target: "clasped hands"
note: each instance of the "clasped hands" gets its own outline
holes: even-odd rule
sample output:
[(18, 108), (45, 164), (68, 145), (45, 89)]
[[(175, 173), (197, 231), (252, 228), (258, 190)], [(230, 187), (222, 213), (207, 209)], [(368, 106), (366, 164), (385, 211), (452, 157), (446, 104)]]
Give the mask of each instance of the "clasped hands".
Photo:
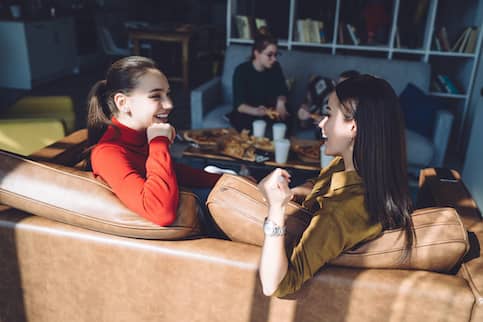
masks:
[(289, 115), (286, 108), (284, 104), (277, 104), (276, 108), (275, 109), (271, 108), (268, 108), (262, 105), (257, 107), (255, 112), (256, 116), (267, 116), (274, 119), (285, 120)]

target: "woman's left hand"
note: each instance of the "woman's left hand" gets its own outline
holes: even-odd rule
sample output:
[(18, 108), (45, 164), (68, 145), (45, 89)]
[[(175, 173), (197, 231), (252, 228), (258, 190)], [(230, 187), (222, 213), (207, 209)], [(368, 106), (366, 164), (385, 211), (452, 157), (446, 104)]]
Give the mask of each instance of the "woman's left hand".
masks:
[(285, 103), (278, 103), (276, 107), (276, 111), (277, 111), (281, 120), (285, 120), (289, 115), (285, 106)]
[(288, 185), (290, 181), (290, 174), (285, 170), (278, 168), (271, 173), (259, 182), (258, 187), (263, 194), (267, 200), (270, 206), (278, 206), (282, 207), (287, 205), (287, 203), (293, 198), (293, 194)]

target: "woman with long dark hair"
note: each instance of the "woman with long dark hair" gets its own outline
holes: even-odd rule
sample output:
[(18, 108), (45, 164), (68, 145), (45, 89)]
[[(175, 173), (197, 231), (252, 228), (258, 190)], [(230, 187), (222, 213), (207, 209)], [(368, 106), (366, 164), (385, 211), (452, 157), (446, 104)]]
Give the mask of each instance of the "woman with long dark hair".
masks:
[[(336, 156), (329, 166), (321, 170), (319, 177), (301, 188), (289, 189), (290, 175), (285, 170), (277, 169), (260, 182), (259, 187), (269, 203), (269, 210), (264, 226), (265, 237), (260, 266), (260, 275), (264, 294), (282, 296), (294, 292), (330, 260), (361, 242), (373, 239), (386, 229), (403, 228), (407, 237), (406, 257), (411, 249), (413, 238), (411, 219), (412, 206), (408, 191), (404, 126), (397, 96), (391, 86), (384, 80), (368, 75), (360, 75), (339, 83), (329, 97), (327, 114), (319, 124), (324, 136), (326, 145), (325, 154)], [(285, 205), (295, 194), (305, 196), (304, 206), (314, 214), (299, 243), (287, 254), (284, 247), (285, 220), (284, 215)]]

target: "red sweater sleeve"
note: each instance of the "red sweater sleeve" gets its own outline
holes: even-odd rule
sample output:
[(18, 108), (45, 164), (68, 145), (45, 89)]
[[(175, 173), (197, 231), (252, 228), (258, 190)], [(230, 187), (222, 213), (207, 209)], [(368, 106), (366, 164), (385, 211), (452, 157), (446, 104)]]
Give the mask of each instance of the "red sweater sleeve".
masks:
[(118, 145), (106, 143), (98, 145), (94, 150), (91, 157), (94, 173), (106, 181), (121, 201), (129, 208), (143, 217), (157, 224), (164, 226), (172, 224), (176, 217), (176, 212), (178, 204), (178, 188), (176, 176), (169, 151), (167, 137), (157, 137), (149, 143), (149, 155), (146, 162), (146, 177), (144, 178), (133, 166), (128, 151)]
[(203, 170), (190, 167), (190, 166), (180, 163), (175, 163), (175, 167), (179, 183), (179, 185), (187, 187), (200, 188), (211, 188), (215, 185), (217, 181), (222, 175), (209, 173)]

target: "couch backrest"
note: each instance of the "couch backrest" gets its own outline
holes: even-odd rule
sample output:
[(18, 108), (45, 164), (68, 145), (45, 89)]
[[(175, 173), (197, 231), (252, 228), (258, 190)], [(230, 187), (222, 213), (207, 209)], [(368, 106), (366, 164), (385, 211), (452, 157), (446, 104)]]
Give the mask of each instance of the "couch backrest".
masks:
[[(288, 50), (280, 48), (282, 55), (279, 59), (286, 78), (295, 80), (290, 96), (289, 100), (292, 105), (297, 105), (301, 103), (305, 94), (307, 81), (311, 75), (320, 75), (325, 77), (329, 77), (336, 80), (341, 72), (352, 69), (358, 70), (362, 73), (367, 73), (375, 75), (385, 79), (393, 86), (397, 94), (400, 94), (409, 81), (425, 91), (429, 89), (430, 77), (430, 65), (423, 62), (413, 61), (391, 60), (383, 58), (372, 58), (356, 56), (342, 55), (335, 55), (297, 50)], [(251, 45), (232, 45), (227, 48), (225, 56), (224, 68), (222, 78), (223, 98), (226, 103), (232, 102), (232, 79), (234, 70), (238, 64), (249, 59), (251, 49)]]

